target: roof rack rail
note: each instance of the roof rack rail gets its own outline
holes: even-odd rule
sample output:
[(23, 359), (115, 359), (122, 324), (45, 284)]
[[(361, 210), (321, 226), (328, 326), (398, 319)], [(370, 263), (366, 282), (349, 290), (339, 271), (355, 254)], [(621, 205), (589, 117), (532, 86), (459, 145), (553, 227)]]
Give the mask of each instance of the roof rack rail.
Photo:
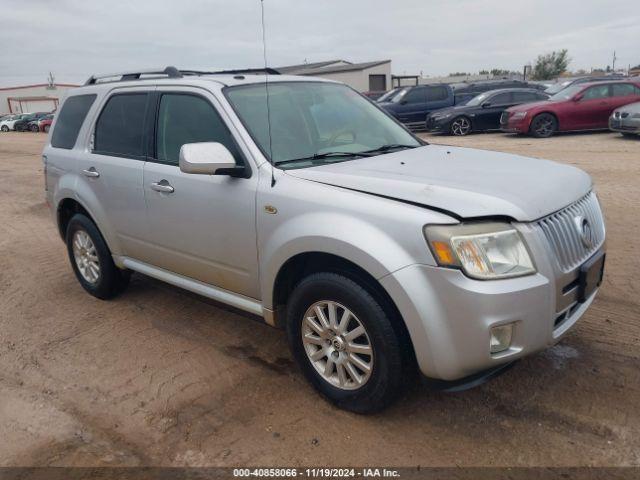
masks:
[(269, 75), (280, 75), (280, 72), (272, 68), (267, 67), (263, 68), (241, 69), (223, 70), (210, 73), (221, 74), (259, 74), (261, 73)]
[(138, 80), (143, 75), (164, 75), (170, 78), (182, 78), (183, 74), (175, 67), (169, 66), (162, 70), (157, 69), (145, 70), (141, 70), (133, 72), (124, 72), (109, 74), (97, 75), (93, 75), (86, 81), (84, 85), (93, 85), (99, 82), (97, 80), (119, 77), (121, 78), (112, 81), (117, 81)]

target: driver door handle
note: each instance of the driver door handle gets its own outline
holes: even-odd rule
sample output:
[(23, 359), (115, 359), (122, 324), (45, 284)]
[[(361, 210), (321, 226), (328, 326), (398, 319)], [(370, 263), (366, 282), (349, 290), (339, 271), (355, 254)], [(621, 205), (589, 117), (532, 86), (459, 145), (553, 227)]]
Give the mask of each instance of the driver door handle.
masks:
[(162, 180), (158, 182), (154, 182), (150, 184), (150, 188), (155, 191), (159, 192), (168, 193), (172, 193), (174, 192), (174, 188), (170, 185), (168, 181), (163, 179), (164, 180)]
[(89, 167), (91, 168), (82, 170), (83, 175), (87, 176), (85, 177), (96, 178), (100, 176), (99, 172), (94, 168), (96, 167)]

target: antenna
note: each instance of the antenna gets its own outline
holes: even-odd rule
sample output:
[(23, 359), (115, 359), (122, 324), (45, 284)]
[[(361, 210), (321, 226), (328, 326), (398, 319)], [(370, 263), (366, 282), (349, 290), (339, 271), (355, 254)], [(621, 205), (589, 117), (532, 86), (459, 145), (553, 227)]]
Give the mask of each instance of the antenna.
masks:
[(272, 140), (271, 123), (270, 112), (269, 89), (267, 60), (266, 45), (265, 23), (264, 8), (264, 0), (260, 0), (261, 10), (262, 37), (263, 43), (263, 56), (265, 72), (265, 88), (266, 96), (267, 118), (269, 142), (269, 154), (271, 166), (271, 187), (273, 188), (276, 182), (274, 172), (275, 167), (273, 159)]

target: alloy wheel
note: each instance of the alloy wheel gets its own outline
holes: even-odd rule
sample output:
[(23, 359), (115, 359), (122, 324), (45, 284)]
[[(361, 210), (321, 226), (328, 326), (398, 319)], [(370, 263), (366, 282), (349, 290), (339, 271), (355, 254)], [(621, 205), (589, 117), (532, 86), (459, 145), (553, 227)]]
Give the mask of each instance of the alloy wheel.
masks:
[(74, 233), (73, 240), (73, 250), (74, 258), (77, 267), (84, 280), (91, 284), (96, 284), (100, 277), (101, 270), (96, 248), (91, 238), (85, 230), (78, 230)]
[(310, 362), (321, 377), (327, 382), (333, 386), (343, 390), (353, 390), (361, 388), (370, 378), (374, 367), (373, 347), (364, 326), (356, 316), (346, 307), (336, 302), (329, 300), (323, 300), (315, 303), (309, 307), (303, 317), (301, 333), (304, 349)]
[(546, 137), (552, 134), (554, 130), (554, 123), (552, 119), (548, 118), (540, 118), (536, 123), (534, 128), (536, 133), (537, 134), (542, 137)]
[(452, 122), (451, 127), (451, 131), (454, 135), (458, 136), (462, 136), (466, 135), (470, 132), (471, 128), (471, 123), (467, 118), (463, 117), (459, 117)]

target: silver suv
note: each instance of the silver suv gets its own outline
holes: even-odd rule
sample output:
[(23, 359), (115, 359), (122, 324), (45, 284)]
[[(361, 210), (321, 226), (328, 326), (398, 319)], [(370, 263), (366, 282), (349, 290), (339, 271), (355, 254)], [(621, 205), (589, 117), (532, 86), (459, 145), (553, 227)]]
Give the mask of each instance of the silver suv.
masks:
[(362, 95), (340, 83), (318, 79), (251, 72), (202, 73), (168, 68), (164, 71), (127, 73), (89, 79), (86, 85), (70, 92), (57, 115), (44, 153), (47, 199), (79, 282), (91, 294), (104, 300), (123, 292), (132, 272), (139, 272), (263, 317), (268, 324), (286, 329), (292, 352), (309, 381), (326, 397), (343, 408), (361, 413), (379, 410), (394, 400), (414, 368), (448, 388), (466, 388), (494, 375), (518, 359), (554, 344), (575, 324), (592, 302), (603, 275), (605, 232), (602, 214), (589, 175), (571, 166), (500, 153), (425, 144)]

